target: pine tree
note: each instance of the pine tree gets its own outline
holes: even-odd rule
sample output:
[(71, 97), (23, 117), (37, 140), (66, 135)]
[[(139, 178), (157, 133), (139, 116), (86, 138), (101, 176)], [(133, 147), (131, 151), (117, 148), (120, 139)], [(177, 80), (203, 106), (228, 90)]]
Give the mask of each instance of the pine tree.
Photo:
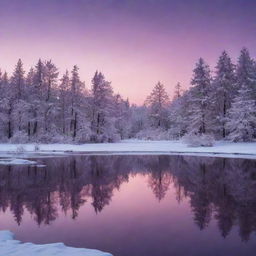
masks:
[(235, 98), (229, 111), (229, 118), (227, 124), (229, 131), (229, 139), (236, 142), (241, 141), (252, 141), (256, 134), (256, 111), (255, 107), (256, 105), (256, 101), (253, 99), (251, 90), (244, 84), (238, 92), (238, 94)]
[(15, 99), (19, 100), (23, 97), (24, 91), (25, 78), (24, 77), (25, 72), (23, 68), (23, 64), (21, 60), (22, 59), (19, 59), (16, 66), (13, 74), (11, 78), (12, 90), (14, 90), (14, 95)]
[(115, 126), (117, 130), (117, 132), (120, 136), (121, 139), (128, 138), (131, 128), (131, 114), (129, 100), (123, 100), (121, 96), (118, 94), (114, 96), (114, 100), (115, 118)]
[(25, 72), (23, 68), (23, 64), (21, 60), (22, 59), (19, 59), (16, 66), (10, 81), (13, 93), (13, 106), (12, 117), (14, 124), (15, 129), (13, 130), (21, 131), (23, 127), (24, 123), (23, 122), (26, 117), (26, 107), (25, 94), (25, 78), (24, 76)]
[(151, 121), (151, 125), (155, 128), (167, 128), (168, 126), (168, 121), (167, 108), (170, 102), (169, 97), (164, 87), (164, 85), (159, 82), (158, 82), (153, 89), (151, 93), (147, 98), (144, 105), (148, 106), (149, 110), (149, 117)]
[(174, 100), (181, 97), (182, 93), (181, 85), (180, 82), (178, 82), (175, 87), (174, 98), (173, 97)]
[(13, 123), (12, 114), (14, 106), (14, 96), (13, 92), (7, 72), (5, 72), (2, 77), (1, 85), (3, 89), (3, 94), (1, 98), (1, 117), (2, 129), (3, 133), (1, 137), (5, 138), (6, 136), (9, 140), (13, 135)]
[(190, 114), (189, 111), (189, 107), (190, 91), (186, 91), (179, 97), (175, 97), (175, 99), (171, 102), (169, 110), (168, 109), (169, 115), (169, 119), (170, 125), (169, 134), (171, 138), (181, 138), (187, 131), (190, 124), (189, 121)]
[(209, 67), (201, 57), (195, 67), (193, 77), (191, 83), (193, 86), (190, 91), (189, 107), (190, 115), (190, 119), (189, 132), (197, 134), (206, 134), (209, 123), (208, 115), (209, 111), (208, 107), (209, 101), (209, 96), (211, 81), (210, 71)]
[(211, 99), (211, 114), (213, 122), (212, 121), (214, 131), (219, 135), (225, 138), (227, 134), (226, 127), (227, 117), (227, 113), (231, 106), (231, 102), (236, 94), (236, 86), (235, 67), (232, 63), (230, 58), (226, 52), (224, 51), (221, 55), (218, 61), (216, 68), (216, 73), (213, 84)]
[(93, 135), (92, 140), (100, 142), (105, 141), (111, 141), (115, 140), (116, 132), (114, 125), (115, 121), (114, 120), (114, 114), (113, 105), (114, 101), (113, 94), (113, 90), (110, 82), (106, 81), (104, 75), (100, 72), (96, 71), (96, 72), (92, 80), (91, 97), (91, 109), (90, 113), (91, 117), (91, 128)]
[(36, 98), (39, 99), (43, 100), (43, 98), (45, 90), (44, 85), (44, 65), (41, 59), (40, 58), (36, 66), (35, 67), (35, 71), (33, 80), (33, 84)]
[(237, 77), (237, 87), (239, 88), (238, 93), (233, 102), (231, 108), (229, 112), (229, 117), (227, 125), (230, 133), (229, 138), (234, 141), (252, 141), (256, 136), (256, 87), (256, 75), (255, 64), (246, 48), (243, 48), (239, 57), (236, 71)]
[(81, 102), (82, 88), (81, 89), (82, 84), (80, 80), (79, 74), (78, 71), (79, 70), (77, 66), (75, 65), (73, 68), (72, 72), (71, 70), (71, 116), (70, 127), (70, 131), (72, 135), (74, 141), (77, 135), (78, 121), (78, 115), (79, 107), (81, 106)]
[(255, 64), (254, 60), (250, 57), (249, 51), (245, 48), (244, 47), (241, 51), (238, 61), (236, 72), (237, 78), (237, 85), (238, 89), (241, 89), (243, 86), (244, 85), (250, 89), (253, 94), (254, 98), (256, 95), (256, 73)]
[(60, 107), (61, 116), (62, 132), (64, 134), (66, 134), (67, 130), (67, 126), (66, 122), (68, 118), (68, 102), (69, 104), (68, 97), (69, 96), (68, 94), (70, 87), (70, 80), (68, 71), (66, 71), (66, 72), (61, 79), (61, 82), (59, 88)]
[(26, 86), (25, 87), (25, 94), (27, 99), (28, 105), (28, 113), (27, 120), (28, 118), (27, 125), (27, 132), (29, 141), (32, 133), (32, 124), (35, 122), (34, 117), (34, 113), (35, 111), (33, 103), (35, 94), (34, 85), (35, 70), (32, 68), (31, 67), (29, 71), (27, 74), (25, 81)]
[(47, 86), (46, 101), (48, 101), (50, 100), (52, 91), (56, 85), (59, 73), (57, 68), (56, 67), (52, 62), (51, 60), (45, 63), (44, 74), (44, 78), (46, 82)]
[(45, 91), (44, 76), (44, 67), (43, 63), (40, 58), (34, 70), (34, 74), (32, 86), (31, 104), (33, 108), (32, 113), (33, 111), (33, 123), (32, 134), (35, 138), (38, 134), (39, 130), (40, 127), (42, 131), (44, 124), (43, 120), (44, 114), (42, 108), (42, 104), (41, 104), (44, 100)]
[(41, 105), (44, 118), (43, 119), (43, 124), (45, 131), (45, 132), (49, 137), (53, 136), (57, 132), (57, 128), (55, 122), (57, 118), (58, 111), (57, 106), (56, 91), (57, 85), (57, 81), (59, 73), (58, 70), (51, 60), (45, 62), (43, 70), (44, 86), (44, 98), (42, 101)]

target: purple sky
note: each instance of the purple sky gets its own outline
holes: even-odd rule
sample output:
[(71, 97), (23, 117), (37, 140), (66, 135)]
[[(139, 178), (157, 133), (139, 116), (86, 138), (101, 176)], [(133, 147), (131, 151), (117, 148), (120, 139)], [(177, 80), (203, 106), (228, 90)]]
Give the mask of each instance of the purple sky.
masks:
[(52, 59), (62, 72), (76, 64), (80, 67), (81, 77), (89, 88), (91, 78), (96, 69), (101, 70), (112, 84), (116, 92), (130, 98), (131, 102), (141, 103), (150, 92), (155, 83), (159, 80), (164, 83), (170, 95), (176, 83), (180, 81), (184, 87), (188, 87), (194, 65), (198, 58), (203, 57), (213, 68), (222, 50), (226, 49), (235, 61), (239, 54), (240, 49), (244, 46), (248, 47), (252, 56), (256, 56), (256, 0), (250, 0), (143, 0), (28, 0), (0, 0), (0, 65), (2, 69), (11, 72), (18, 58), (22, 58), (26, 69), (35, 64), (38, 59)]

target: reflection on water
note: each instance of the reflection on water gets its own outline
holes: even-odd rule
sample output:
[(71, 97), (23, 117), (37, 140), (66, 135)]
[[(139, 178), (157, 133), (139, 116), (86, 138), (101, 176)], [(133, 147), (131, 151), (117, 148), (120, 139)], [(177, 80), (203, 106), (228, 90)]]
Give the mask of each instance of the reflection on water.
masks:
[[(251, 236), (256, 230), (256, 161), (252, 160), (216, 158), (182, 156), (71, 156), (64, 158), (52, 158), (40, 160), (47, 167), (41, 168), (34, 166), (0, 166), (0, 205), (1, 215), (10, 214), (18, 225), (23, 226), (23, 217), (26, 212), (32, 216), (31, 221), (41, 226), (50, 226), (63, 214), (67, 215), (76, 220), (80, 214), (85, 214), (79, 212), (80, 208), (89, 204), (98, 215), (102, 214), (107, 205), (111, 208), (113, 194), (118, 194), (123, 185), (131, 183), (134, 178), (141, 175), (154, 195), (155, 201), (159, 201), (159, 207), (169, 191), (175, 192), (176, 204), (182, 205), (183, 201), (188, 202), (193, 221), (199, 230), (206, 230), (213, 219), (221, 237), (227, 237), (233, 227), (237, 227), (241, 241), (249, 241)], [(127, 200), (136, 201), (137, 197), (126, 197)], [(164, 250), (161, 255), (169, 255)], [(126, 255), (122, 250), (123, 246), (119, 251)], [(140, 189), (135, 192), (140, 194)]]

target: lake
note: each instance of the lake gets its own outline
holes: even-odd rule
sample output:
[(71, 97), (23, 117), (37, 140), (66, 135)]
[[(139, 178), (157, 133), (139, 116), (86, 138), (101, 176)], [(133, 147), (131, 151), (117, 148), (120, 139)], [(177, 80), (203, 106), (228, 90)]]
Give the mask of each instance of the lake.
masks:
[(107, 155), (103, 156), (83, 155), (70, 155), (68, 156), (38, 158), (37, 162), (46, 166), (0, 166), (0, 230), (7, 229), (15, 233), (15, 237), (24, 242), (43, 243), (64, 242), (67, 246), (93, 248), (109, 252), (116, 256), (228, 256), (254, 256), (256, 252), (256, 160), (216, 158), (209, 157), (154, 155), (142, 156)]

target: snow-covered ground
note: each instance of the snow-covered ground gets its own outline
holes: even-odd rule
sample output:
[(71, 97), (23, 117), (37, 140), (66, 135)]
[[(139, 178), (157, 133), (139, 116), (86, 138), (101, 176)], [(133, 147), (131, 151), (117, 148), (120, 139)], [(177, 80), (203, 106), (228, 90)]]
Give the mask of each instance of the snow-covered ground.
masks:
[(13, 234), (9, 231), (0, 231), (0, 256), (58, 256), (56, 255), (66, 256), (111, 256), (111, 254), (103, 252), (97, 250), (78, 248), (67, 247), (62, 243), (57, 243), (40, 245), (29, 243), (22, 243), (19, 241), (13, 239)]
[(34, 161), (32, 161), (24, 159), (7, 158), (8, 159), (0, 159), (0, 165), (36, 165), (36, 162)]
[(216, 142), (213, 147), (189, 147), (181, 141), (152, 141), (130, 140), (126, 140), (116, 143), (88, 144), (79, 145), (65, 144), (41, 144), (35, 148), (35, 144), (0, 144), (0, 155), (2, 156), (6, 153), (17, 153), (23, 155), (27, 153), (42, 154), (54, 154), (75, 152), (101, 154), (177, 154), (200, 155), (205, 155), (249, 158), (256, 158), (256, 142), (246, 143), (236, 143), (224, 141)]

